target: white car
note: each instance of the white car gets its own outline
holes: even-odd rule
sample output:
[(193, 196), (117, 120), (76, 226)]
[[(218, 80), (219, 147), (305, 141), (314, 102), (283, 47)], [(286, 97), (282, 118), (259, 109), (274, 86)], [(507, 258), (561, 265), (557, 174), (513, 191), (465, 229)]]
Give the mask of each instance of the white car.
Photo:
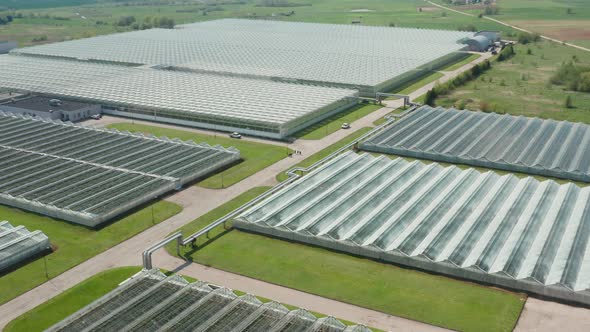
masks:
[(349, 129), (351, 128), (349, 123), (343, 123), (341, 127), (343, 129)]
[(240, 139), (241, 139), (242, 135), (237, 132), (234, 132), (229, 135), (231, 138)]

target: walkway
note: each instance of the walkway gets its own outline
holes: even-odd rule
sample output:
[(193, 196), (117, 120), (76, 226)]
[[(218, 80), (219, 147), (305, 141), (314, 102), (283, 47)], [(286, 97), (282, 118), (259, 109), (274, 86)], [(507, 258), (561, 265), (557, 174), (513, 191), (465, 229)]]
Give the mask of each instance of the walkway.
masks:
[[(590, 52), (590, 49), (577, 45), (573, 44), (544, 35), (538, 35), (543, 39), (563, 44), (567, 46), (575, 48), (584, 51)], [(520, 31), (527, 33), (532, 33), (532, 31), (523, 28), (492, 18), (488, 16), (482, 16), (483, 18), (494, 22), (511, 28)], [(475, 15), (458, 10), (453, 9), (430, 1), (426, 1), (434, 6), (450, 11), (467, 16), (475, 17)]]

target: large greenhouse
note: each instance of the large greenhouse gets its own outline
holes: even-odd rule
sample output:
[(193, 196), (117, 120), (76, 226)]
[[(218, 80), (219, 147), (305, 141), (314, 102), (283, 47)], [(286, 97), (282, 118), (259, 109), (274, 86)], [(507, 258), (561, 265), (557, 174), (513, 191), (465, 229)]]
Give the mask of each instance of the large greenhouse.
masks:
[(12, 54), (22, 54), (116, 63), (124, 65), (157, 65), (172, 69), (219, 73), (249, 77), (259, 77), (292, 82), (317, 84), (359, 89), (364, 95), (375, 97), (375, 92), (387, 90), (436, 67), (465, 55), (458, 52), (466, 48), (463, 42), (474, 35), (470, 32), (419, 29), (272, 21), (237, 19), (223, 19), (183, 25), (175, 29), (151, 29), (96, 37), (13, 50)]
[(263, 303), (257, 298), (249, 294), (238, 296), (231, 289), (217, 287), (201, 282), (190, 283), (178, 275), (167, 277), (157, 270), (144, 270), (121, 284), (119, 287), (47, 330), (48, 332), (111, 331), (162, 331), (253, 332), (368, 332), (372, 330), (360, 325), (348, 326), (333, 317), (318, 318), (310, 312), (301, 309), (291, 310), (276, 302)]
[(436, 163), (427, 163), (347, 152), (341, 155), (245, 212), (234, 221), (234, 227), (311, 244), (435, 272), (579, 303), (590, 304), (590, 187), (581, 188), (571, 183), (561, 185), (549, 180), (541, 182), (532, 177), (519, 178), (513, 175), (500, 175), (492, 171), (482, 173), (474, 169), (462, 170), (454, 166), (444, 167)]
[(23, 226), (13, 226), (7, 221), (0, 221), (0, 272), (15, 266), (28, 259), (51, 249), (50, 243), (48, 237), (42, 232), (38, 230), (32, 232)]
[(577, 181), (590, 182), (590, 126), (585, 124), (491, 113), (475, 112), (464, 110), (437, 108), (424, 106), (391, 126), (380, 134), (361, 144), (361, 149), (374, 152), (385, 153), (452, 163), (458, 163), (517, 172), (568, 179)]
[(3, 74), (0, 87), (19, 91), (39, 93), (60, 98), (102, 104), (104, 113), (224, 131), (238, 131), (244, 134), (282, 139), (310, 125), (356, 104), (358, 92), (344, 89), (293, 84), (207, 74), (130, 67), (117, 65), (38, 57), (6, 55), (0, 57), (0, 70)]
[(97, 225), (196, 179), (239, 160), (241, 155), (234, 148), (226, 149), (220, 146), (213, 147), (208, 145), (104, 129), (81, 126), (62, 122), (0, 113), (0, 203), (92, 227)]

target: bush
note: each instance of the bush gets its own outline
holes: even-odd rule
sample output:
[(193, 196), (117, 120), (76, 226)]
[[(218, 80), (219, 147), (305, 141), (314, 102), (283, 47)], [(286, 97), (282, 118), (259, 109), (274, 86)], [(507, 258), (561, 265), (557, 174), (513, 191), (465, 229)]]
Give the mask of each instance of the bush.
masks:
[(565, 100), (564, 106), (567, 108), (571, 108), (573, 107), (573, 103), (570, 95), (568, 95)]
[(518, 36), (518, 42), (522, 44), (528, 44), (534, 42), (538, 42), (540, 39), (540, 35), (536, 33), (532, 33), (521, 32)]
[(477, 27), (472, 24), (468, 24), (466, 25), (462, 25), (457, 28), (458, 31), (468, 31), (473, 32), (477, 31)]
[(133, 24), (136, 20), (134, 16), (122, 16), (124, 17), (120, 17), (115, 23), (116, 26), (129, 26)]
[(508, 45), (504, 47), (504, 48), (500, 53), (497, 60), (501, 62), (502, 61), (504, 61), (510, 58), (515, 54), (514, 49), (512, 45)]
[(487, 15), (498, 15), (499, 13), (499, 8), (496, 6), (486, 6), (484, 10), (484, 14)]
[(492, 110), (491, 106), (488, 102), (484, 101), (480, 101), (479, 106), (480, 106), (480, 110), (484, 112), (491, 112)]
[(532, 51), (529, 47), (527, 50), (527, 55), (532, 55)]
[(590, 92), (590, 68), (579, 66), (575, 64), (571, 60), (562, 64), (555, 74), (550, 78), (550, 83), (558, 85), (565, 85), (567, 89), (574, 91)]

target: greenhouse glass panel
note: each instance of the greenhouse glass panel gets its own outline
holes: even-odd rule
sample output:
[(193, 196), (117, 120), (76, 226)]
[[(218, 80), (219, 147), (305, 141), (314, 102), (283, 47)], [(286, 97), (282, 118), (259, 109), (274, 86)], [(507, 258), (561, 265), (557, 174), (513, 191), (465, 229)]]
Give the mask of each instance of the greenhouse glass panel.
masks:
[(439, 164), (371, 156), (349, 152), (344, 153), (252, 207), (235, 219), (233, 224), (237, 228), (297, 241), (444, 274), (526, 291), (574, 302), (590, 304), (590, 187), (582, 188), (572, 183), (559, 184), (551, 180), (539, 181), (532, 177), (519, 178), (513, 175), (501, 175), (491, 171), (481, 172), (473, 168), (462, 170), (454, 166), (443, 167)]
[(290, 326), (302, 326), (313, 327), (312, 331), (347, 331), (370, 332), (371, 330), (361, 325), (347, 326), (333, 317), (317, 318), (311, 313), (302, 309), (290, 311), (279, 303), (273, 302), (263, 303), (257, 298), (249, 294), (238, 296), (231, 290), (226, 288), (213, 287), (202, 282), (189, 283), (178, 275), (167, 277), (157, 269), (142, 271), (125, 281), (117, 288), (48, 329), (49, 332), (90, 331), (118, 330), (123, 331), (250, 331), (288, 331)]
[[(187, 183), (203, 177), (240, 159), (239, 151), (234, 148), (227, 148), (189, 141), (174, 140), (99, 128), (88, 127), (56, 121), (0, 113), (0, 124), (6, 131), (0, 132), (0, 203), (93, 227)], [(59, 140), (47, 139), (53, 131), (59, 133)]]
[(392, 125), (377, 135), (360, 144), (361, 150), (453, 163), (457, 163), (523, 173), (561, 178), (575, 181), (590, 182), (590, 152), (588, 143), (590, 139), (590, 126), (585, 124), (508, 115), (423, 106)]
[(0, 221), (0, 272), (8, 269), (22, 263), (28, 259), (47, 251), (51, 250), (51, 246), (48, 237), (42, 232), (37, 230), (32, 232), (23, 226), (13, 226), (7, 221)]

